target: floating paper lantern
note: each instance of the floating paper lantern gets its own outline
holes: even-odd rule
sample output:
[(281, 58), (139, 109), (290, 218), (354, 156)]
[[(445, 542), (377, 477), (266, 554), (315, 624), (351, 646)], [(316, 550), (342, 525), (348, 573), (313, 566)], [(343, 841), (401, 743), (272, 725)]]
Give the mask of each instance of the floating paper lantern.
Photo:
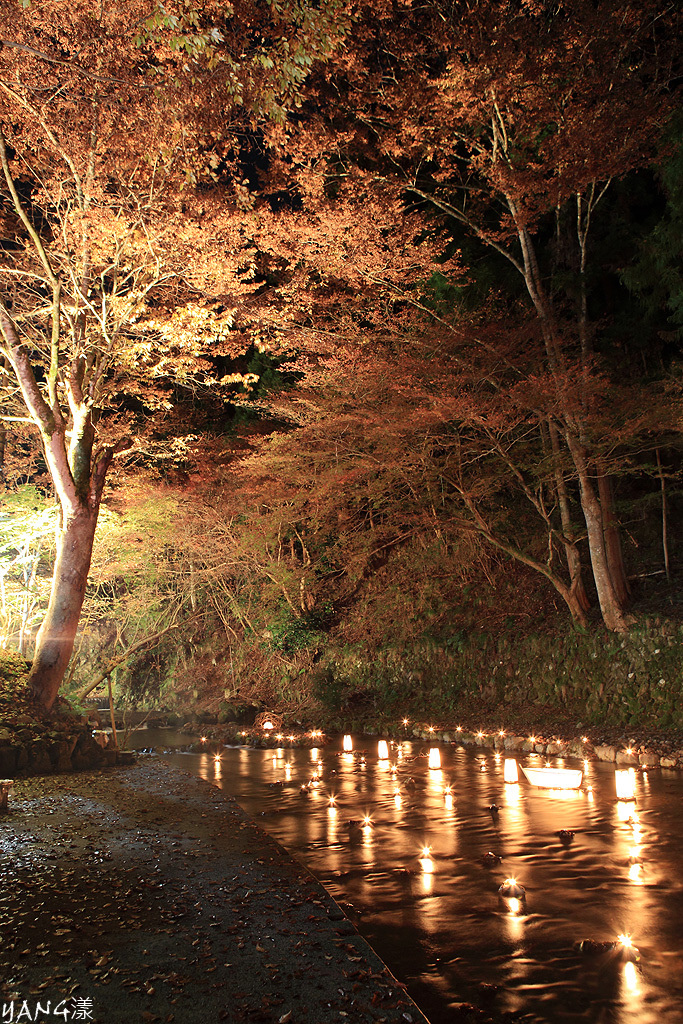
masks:
[(346, 734), (343, 738), (343, 750), (347, 752), (352, 751), (353, 747), (353, 743), (351, 735)]
[(388, 745), (386, 740), (380, 740), (378, 743), (378, 756), (380, 760), (387, 760), (389, 756)]
[(429, 760), (428, 764), (430, 769), (440, 769), (441, 765), (440, 751), (439, 748), (430, 748), (429, 755)]
[(522, 770), (530, 783), (540, 788), (552, 789), (557, 791), (578, 789), (581, 785), (583, 774), (581, 770), (554, 767), (547, 765), (541, 768), (535, 768), (522, 766)]
[(617, 799), (630, 801), (635, 799), (635, 770), (631, 768), (627, 770), (615, 770), (615, 779)]
[(509, 783), (518, 783), (518, 768), (516, 759), (512, 758), (506, 758), (504, 762), (504, 782)]

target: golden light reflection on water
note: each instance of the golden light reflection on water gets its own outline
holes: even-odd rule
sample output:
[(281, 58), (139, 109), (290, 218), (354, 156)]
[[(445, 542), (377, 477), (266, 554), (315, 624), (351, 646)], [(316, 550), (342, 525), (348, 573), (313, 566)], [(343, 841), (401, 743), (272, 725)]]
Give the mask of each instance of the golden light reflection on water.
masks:
[[(623, 914), (622, 927), (643, 938), (643, 960), (647, 970), (630, 963), (613, 962), (615, 989), (608, 999), (616, 1008), (613, 1024), (657, 1024), (656, 1015), (646, 1016), (652, 992), (650, 944), (656, 929), (657, 884), (671, 879), (654, 850), (662, 830), (645, 796), (658, 789), (658, 775), (648, 788), (639, 780), (640, 805), (615, 800), (612, 769), (589, 762), (584, 766), (584, 791), (535, 789), (523, 778), (520, 784), (503, 784), (503, 762), (490, 752), (442, 749), (443, 769), (427, 771), (427, 744), (405, 743), (405, 753), (411, 765), (397, 763), (380, 765), (371, 749), (365, 774), (360, 763), (362, 751), (344, 755), (337, 749), (321, 773), (320, 756), (308, 758), (306, 751), (286, 750), (305, 783), (314, 770), (326, 777), (319, 793), (272, 789), (268, 798), (295, 809), (296, 839), (319, 858), (315, 866), (323, 873), (348, 870), (349, 852), (359, 871), (348, 885), (371, 890), (374, 912), (380, 913), (382, 900), (395, 916), (395, 907), (412, 894), (415, 906), (401, 911), (407, 926), (441, 939), (445, 921), (452, 922), (456, 913), (472, 914), (464, 898), (476, 901), (472, 887), (489, 879), (489, 889), (480, 891), (481, 901), (493, 911), (492, 884), (521, 865), (532, 896), (530, 909), (510, 907), (492, 915), (498, 938), (518, 950), (505, 969), (508, 982), (519, 972), (520, 992), (534, 984), (534, 956), (523, 954), (521, 964), (516, 959), (545, 921), (554, 941), (561, 933), (567, 950), (576, 939), (594, 936), (598, 940), (613, 935), (614, 916)], [(235, 759), (246, 762), (242, 780), (252, 777), (255, 791), (258, 773), (253, 770), (258, 757), (264, 779), (291, 777), (292, 766), (279, 762), (284, 773), (272, 773), (273, 752), (242, 749), (216, 767), (210, 755), (201, 755), (200, 773), (211, 782), (221, 770), (229, 782), (236, 776)], [(562, 908), (557, 893), (547, 898), (556, 882), (560, 893), (571, 889), (577, 876), (590, 876), (595, 862), (607, 865), (617, 893), (608, 894), (609, 878), (599, 875), (606, 902), (595, 908), (588, 889)], [(420, 837), (422, 828), (441, 856), (418, 857), (419, 849), (405, 843)], [(502, 861), (482, 873), (480, 860), (488, 849), (502, 856)], [(326, 806), (332, 784), (345, 804), (343, 812)], [(374, 829), (361, 825), (362, 808), (372, 806)], [(572, 840), (557, 844), (559, 830), (572, 831)], [(499, 804), (499, 812), (487, 814), (487, 807)], [(514, 992), (504, 1004), (507, 1010), (514, 1002)], [(350, 831), (346, 823), (352, 815), (356, 824)], [(488, 772), (478, 771), (487, 756)], [(287, 809), (287, 828), (294, 818)], [(456, 799), (459, 820), (454, 828)]]
[[(503, 924), (504, 930), (509, 940), (516, 944), (520, 942), (524, 937), (525, 933), (525, 917), (523, 914), (507, 912), (503, 916)], [(522, 974), (524, 973), (522, 968)]]
[(627, 962), (624, 966), (623, 971), (623, 977), (626, 990), (631, 996), (639, 994), (639, 978), (637, 969), (635, 964), (631, 962)]
[(620, 821), (625, 822), (632, 821), (636, 823), (639, 819), (636, 809), (636, 805), (635, 800), (631, 801), (621, 801), (616, 804), (617, 815)]
[(440, 797), (443, 793), (444, 787), (444, 774), (443, 770), (439, 768), (437, 769), (431, 768), (427, 778), (427, 792), (432, 795), (438, 794)]
[(522, 796), (520, 786), (518, 783), (509, 783), (504, 787), (503, 794), (503, 798), (506, 805), (512, 808), (518, 808), (521, 802)]
[(631, 881), (641, 885), (644, 884), (643, 872), (642, 865), (638, 863), (633, 863), (629, 869), (629, 877)]

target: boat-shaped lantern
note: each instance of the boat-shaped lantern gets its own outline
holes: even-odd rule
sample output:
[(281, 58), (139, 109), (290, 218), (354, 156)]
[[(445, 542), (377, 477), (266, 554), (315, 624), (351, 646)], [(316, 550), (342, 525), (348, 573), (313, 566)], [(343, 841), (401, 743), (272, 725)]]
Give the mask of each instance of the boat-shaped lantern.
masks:
[(577, 789), (581, 786), (583, 775), (581, 770), (549, 766), (541, 767), (526, 767), (521, 764), (522, 771), (530, 783), (538, 788), (557, 789)]

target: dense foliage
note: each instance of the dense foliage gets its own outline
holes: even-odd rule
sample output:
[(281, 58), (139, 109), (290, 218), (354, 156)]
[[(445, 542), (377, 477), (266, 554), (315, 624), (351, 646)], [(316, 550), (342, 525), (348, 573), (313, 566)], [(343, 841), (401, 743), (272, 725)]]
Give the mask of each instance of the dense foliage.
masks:
[[(131, 0), (98, 15), (82, 4), (11, 4), (13, 33), (0, 52), (3, 96), (2, 307), (7, 486), (52, 482), (62, 510), (51, 604), (38, 640), (32, 682), (49, 705), (66, 674), (72, 688), (118, 673), (132, 694), (183, 703), (304, 702), (313, 691), (337, 709), (361, 699), (387, 666), (387, 704), (456, 679), (478, 644), (480, 675), (500, 638), (514, 679), (513, 638), (615, 634), (630, 645), (647, 613), (678, 617), (676, 574), (680, 509), (680, 23), (672, 5), (603, 0), (596, 4), (395, 2), (151, 5)], [(18, 535), (2, 547), (3, 576), (26, 564), (33, 541)], [(48, 647), (60, 629), (74, 637), (85, 594), (85, 616), (70, 667)], [(81, 555), (71, 596), (60, 560), (76, 539)], [(5, 634), (23, 638), (30, 623), (20, 605)], [(579, 700), (564, 678), (542, 699)], [(39, 426), (42, 448), (31, 447), (21, 417)], [(587, 707), (600, 686), (589, 673)]]

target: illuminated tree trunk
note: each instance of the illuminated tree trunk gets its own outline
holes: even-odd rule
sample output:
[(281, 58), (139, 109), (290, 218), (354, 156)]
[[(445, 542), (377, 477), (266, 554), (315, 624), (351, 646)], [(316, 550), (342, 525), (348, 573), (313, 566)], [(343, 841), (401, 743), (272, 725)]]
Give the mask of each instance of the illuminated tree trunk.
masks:
[(601, 503), (590, 478), (586, 454), (582, 446), (568, 433), (566, 438), (578, 475), (582, 508), (586, 524), (592, 570), (603, 620), (608, 629), (617, 632), (627, 632), (630, 623), (622, 603), (614, 587), (610, 571), (606, 544), (603, 529), (603, 515)]
[[(79, 279), (72, 301), (79, 313), (76, 317), (70, 309), (72, 350), (70, 359), (66, 361), (62, 336), (63, 288), (44, 243), (24, 207), (10, 169), (4, 135), (0, 127), (0, 165), (16, 213), (30, 238), (51, 292), (46, 346), (49, 350), (49, 362), (36, 377), (29, 347), (24, 344), (7, 304), (0, 295), (0, 332), (4, 355), (10, 365), (31, 420), (39, 430), (45, 458), (61, 509), (61, 520), (57, 535), (57, 553), (47, 614), (37, 636), (35, 653), (27, 684), (47, 711), (54, 703), (72, 653), (90, 565), (94, 537), (105, 478), (114, 455), (130, 445), (129, 437), (95, 451), (95, 434), (92, 418), (98, 376), (86, 377), (96, 364), (96, 357), (86, 357), (83, 347), (86, 334), (90, 258), (87, 233), (83, 235)], [(83, 212), (88, 212), (89, 200), (81, 195)], [(60, 401), (60, 383), (66, 402)]]
[(98, 512), (84, 507), (64, 515), (57, 531), (57, 551), (49, 603), (45, 617), (37, 634), (34, 657), (29, 677), (29, 683), (35, 696), (44, 707), (50, 708), (55, 701), (72, 653), (86, 589)]
[(541, 278), (533, 242), (517, 206), (512, 197), (507, 197), (508, 205), (516, 224), (523, 257), (523, 274), (527, 289), (540, 321), (549, 368), (555, 380), (560, 411), (564, 424), (564, 437), (578, 477), (581, 507), (585, 519), (591, 563), (602, 617), (606, 628), (616, 632), (627, 632), (629, 624), (624, 605), (612, 580), (604, 531), (604, 515), (599, 493), (594, 488), (588, 469), (588, 455), (581, 439), (584, 431), (581, 417), (572, 407), (572, 403), (566, 399), (567, 366), (558, 328)]

